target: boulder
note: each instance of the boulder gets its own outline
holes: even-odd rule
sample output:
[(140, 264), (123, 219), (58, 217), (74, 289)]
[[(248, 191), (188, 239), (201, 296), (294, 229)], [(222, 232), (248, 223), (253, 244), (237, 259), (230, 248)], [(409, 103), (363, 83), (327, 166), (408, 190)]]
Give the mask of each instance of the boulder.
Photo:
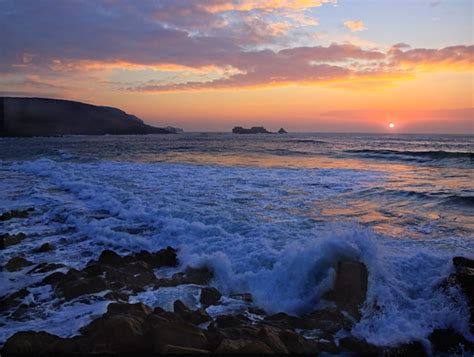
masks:
[(204, 310), (200, 309), (193, 311), (190, 309), (183, 303), (179, 300), (176, 300), (174, 304), (174, 312), (180, 316), (184, 321), (187, 321), (197, 325), (211, 320), (211, 318)]
[(25, 210), (13, 210), (6, 212), (1, 215), (0, 216), (0, 221), (6, 221), (15, 218), (27, 218), (30, 213), (31, 212), (35, 210), (33, 208), (29, 208)]
[(175, 274), (170, 278), (158, 279), (157, 286), (160, 287), (171, 287), (186, 284), (206, 285), (209, 284), (213, 277), (213, 272), (206, 267), (200, 268), (194, 268), (188, 267), (184, 272), (180, 272)]
[(201, 289), (200, 299), (200, 303), (205, 307), (207, 307), (213, 305), (217, 305), (222, 295), (216, 288), (210, 287), (206, 287)]
[(18, 244), (25, 239), (26, 239), (26, 235), (23, 233), (17, 233), (19, 234), (12, 235), (8, 234), (4, 234), (0, 235), (0, 249), (4, 249), (10, 246)]
[(0, 298), (0, 311), (8, 310), (9, 309), (17, 305), (22, 301), (24, 297), (28, 296), (31, 292), (25, 288), (23, 288), (9, 295)]
[(436, 329), (430, 334), (429, 339), (432, 344), (432, 347), (435, 352), (440, 354), (461, 355), (463, 351), (469, 351), (474, 352), (474, 344), (470, 342), (457, 332), (452, 329)]
[(359, 308), (366, 300), (368, 281), (368, 272), (366, 266), (362, 262), (345, 260), (338, 262), (335, 282), (332, 290), (325, 294), (323, 298), (334, 302), (339, 309), (347, 312), (357, 320), (361, 317)]
[(35, 253), (41, 253), (48, 252), (52, 250), (53, 250), (53, 246), (49, 243), (45, 243), (33, 251)]
[(281, 128), (278, 130), (278, 134), (287, 134), (287, 131), (283, 128)]
[(39, 332), (28, 331), (24, 332), (17, 332), (6, 341), (3, 347), (2, 354), (6, 356), (13, 355), (28, 355), (51, 354), (67, 354), (84, 352), (84, 347), (79, 339), (66, 339), (44, 332)]
[(33, 264), (33, 263), (21, 257), (14, 257), (9, 260), (5, 266), (5, 270), (12, 272), (18, 271), (28, 266), (34, 265)]

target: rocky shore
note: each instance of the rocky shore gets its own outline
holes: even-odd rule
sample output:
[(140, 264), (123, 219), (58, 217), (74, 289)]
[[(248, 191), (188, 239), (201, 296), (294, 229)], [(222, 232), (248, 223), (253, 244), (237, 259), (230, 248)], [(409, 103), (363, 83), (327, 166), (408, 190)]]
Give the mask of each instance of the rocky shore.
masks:
[[(31, 315), (35, 308), (35, 300), (29, 298), (32, 288), (50, 286), (60, 304), (79, 299), (85, 303), (99, 299), (108, 302), (107, 311), (79, 329), (79, 335), (67, 338), (57, 336), (44, 331), (22, 331), (10, 336), (2, 347), (1, 355), (53, 353), (270, 353), (284, 354), (305, 353), (316, 354), (324, 352), (335, 354), (342, 353), (398, 355), (452, 354), (474, 350), (474, 346), (452, 328), (434, 330), (429, 337), (431, 347), (416, 341), (397, 346), (375, 346), (353, 336), (350, 331), (361, 317), (361, 308), (365, 305), (368, 286), (368, 269), (361, 261), (349, 260), (335, 261), (336, 277), (332, 289), (323, 296), (329, 306), (297, 317), (283, 313), (269, 314), (253, 304), (251, 294), (243, 292), (231, 296), (245, 303), (243, 311), (234, 315), (208, 313), (212, 308), (223, 304), (227, 297), (212, 286), (214, 271), (206, 266), (183, 266), (179, 260), (177, 250), (171, 247), (153, 252), (143, 251), (122, 256), (111, 250), (103, 250), (97, 260), (92, 260), (81, 270), (69, 268), (58, 262), (34, 264), (24, 256), (16, 256), (3, 263), (2, 270), (8, 272), (21, 271), (28, 275), (43, 277), (30, 286), (0, 298), (0, 314), (9, 316), (11, 320), (24, 322), (26, 328)], [(179, 299), (174, 302), (172, 311), (131, 301), (130, 297), (146, 290), (157, 290), (191, 284), (199, 288), (198, 307), (192, 310)], [(471, 312), (470, 329), (474, 333), (474, 260), (456, 256), (453, 260), (454, 272), (440, 285), (440, 289), (459, 289), (467, 298)], [(1, 235), (1, 249), (21, 243), (26, 237), (20, 233), (15, 235), (5, 234)], [(0, 220), (27, 217), (31, 210), (5, 212)], [(36, 252), (54, 251), (54, 245), (45, 243)], [(178, 269), (171, 275), (164, 273), (171, 268)]]

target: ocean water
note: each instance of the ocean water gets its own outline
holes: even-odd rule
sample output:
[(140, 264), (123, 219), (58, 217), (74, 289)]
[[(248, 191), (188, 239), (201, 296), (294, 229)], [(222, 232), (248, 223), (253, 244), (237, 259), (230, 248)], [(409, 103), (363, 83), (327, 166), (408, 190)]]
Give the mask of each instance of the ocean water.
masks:
[[(296, 315), (311, 311), (322, 305), (321, 296), (333, 283), (336, 261), (346, 258), (360, 259), (369, 267), (368, 297), (361, 321), (351, 330), (354, 335), (380, 345), (393, 345), (414, 340), (425, 342), (432, 329), (452, 327), (471, 340), (466, 302), (455, 288), (443, 292), (439, 285), (453, 270), (451, 258), (458, 255), (474, 258), (474, 136), (334, 134), (238, 135), (220, 133), (188, 133), (176, 135), (26, 138), (0, 138), (0, 212), (34, 207), (35, 211), (28, 218), (0, 222), (0, 233), (27, 233), (27, 239), (0, 252), (2, 261), (21, 255), (34, 262), (56, 262), (80, 269), (106, 248), (125, 254), (145, 249), (153, 251), (170, 245), (179, 249), (179, 258), (183, 265), (212, 267), (216, 274), (212, 284), (227, 295), (250, 292), (256, 305), (271, 313), (282, 311)], [(0, 316), (0, 343), (18, 330), (45, 330), (64, 336), (75, 335), (81, 326), (105, 311), (107, 303), (100, 299), (86, 303), (81, 300), (61, 303), (51, 298), (50, 287), (33, 288), (29, 300), (37, 305), (27, 321), (17, 321), (7, 316)], [(198, 287), (185, 286), (140, 293), (130, 299), (167, 309), (177, 297), (192, 306), (197, 304)], [(0, 297), (41, 280), (43, 276), (27, 275), (26, 270), (14, 273), (0, 272)], [(243, 302), (227, 296), (222, 306), (209, 308), (208, 312), (215, 314), (239, 311)], [(37, 254), (30, 253), (46, 241), (57, 247), (53, 252)]]

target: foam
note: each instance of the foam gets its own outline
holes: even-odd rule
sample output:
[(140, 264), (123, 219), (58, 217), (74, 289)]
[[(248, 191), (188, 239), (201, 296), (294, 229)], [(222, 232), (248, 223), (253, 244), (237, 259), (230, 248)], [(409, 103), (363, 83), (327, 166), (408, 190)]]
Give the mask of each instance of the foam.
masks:
[[(6, 222), (5, 228), (38, 235), (24, 242), (30, 249), (41, 242), (50, 241), (58, 247), (52, 255), (33, 254), (27, 258), (37, 263), (44, 261), (62, 262), (71, 267), (80, 268), (99, 255), (102, 249), (113, 249), (123, 254), (144, 249), (153, 251), (170, 245), (179, 249), (179, 258), (183, 266), (210, 266), (216, 274), (212, 284), (226, 294), (250, 292), (256, 304), (270, 313), (282, 311), (300, 315), (319, 306), (321, 295), (333, 284), (336, 262), (341, 259), (359, 259), (367, 265), (369, 272), (368, 302), (361, 321), (354, 328), (353, 333), (376, 344), (395, 344), (415, 339), (423, 341), (434, 328), (453, 327), (469, 338), (465, 301), (453, 290), (449, 297), (438, 288), (439, 282), (452, 271), (451, 256), (473, 250), (473, 241), (449, 236), (438, 236), (422, 241), (383, 236), (355, 223), (333, 223), (322, 220), (319, 211), (323, 203), (334, 198), (343, 199), (345, 193), (355, 190), (363, 190), (386, 179), (385, 172), (347, 169), (284, 169), (244, 168), (174, 164), (151, 164), (102, 161), (83, 163), (72, 162), (68, 159), (65, 163), (46, 159), (6, 164), (8, 176), (7, 190), (17, 202), (34, 203), (36, 211), (27, 221)], [(86, 307), (75, 303), (37, 320), (22, 323), (22, 327), (11, 320), (5, 321), (11, 328), (0, 337), (6, 338), (13, 331), (32, 328), (73, 333), (94, 314), (105, 309), (106, 303), (102, 302)], [(130, 300), (170, 309), (175, 298), (180, 298), (192, 306), (197, 306), (196, 288), (188, 286), (138, 293)], [(238, 310), (243, 303), (231, 299), (222, 306), (209, 308), (213, 314)], [(1, 253), (5, 259), (25, 252), (23, 245), (9, 247)], [(12, 292), (18, 286), (1, 286), (1, 295)], [(68, 320), (67, 315), (83, 317), (73, 323)], [(47, 233), (37, 227), (43, 226), (52, 230)], [(378, 310), (371, 308), (375, 303), (382, 308)], [(54, 322), (56, 327), (47, 326)]]

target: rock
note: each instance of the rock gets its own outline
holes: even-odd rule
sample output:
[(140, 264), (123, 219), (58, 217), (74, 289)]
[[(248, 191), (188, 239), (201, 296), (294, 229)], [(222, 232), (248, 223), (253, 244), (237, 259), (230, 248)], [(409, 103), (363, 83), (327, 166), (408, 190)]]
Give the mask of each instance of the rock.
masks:
[(14, 306), (18, 305), (22, 301), (24, 297), (28, 296), (31, 292), (25, 288), (23, 288), (9, 295), (0, 298), (0, 311), (8, 310), (9, 309)]
[(161, 353), (166, 354), (205, 354), (212, 353), (208, 350), (200, 349), (171, 345), (166, 345), (162, 347)]
[(451, 260), (453, 261), (453, 265), (457, 268), (457, 267), (461, 267), (474, 268), (474, 260), (468, 258), (462, 257), (455, 257)]
[(185, 272), (181, 272), (174, 274), (171, 278), (167, 279), (158, 279), (157, 283), (158, 287), (169, 287), (187, 284), (205, 285), (209, 284), (213, 277), (213, 272), (206, 267), (200, 268), (192, 268), (188, 267)]
[(0, 216), (0, 221), (4, 221), (9, 220), (15, 218), (27, 218), (30, 212), (34, 211), (34, 209), (33, 208), (29, 208), (25, 210), (13, 210), (6, 212), (1, 215)]
[(283, 128), (281, 128), (278, 130), (278, 134), (287, 134), (287, 131)]
[(457, 332), (452, 329), (436, 329), (430, 334), (429, 339), (432, 344), (433, 350), (437, 353), (443, 353), (453, 355), (462, 355), (464, 351), (469, 351), (474, 352), (474, 344), (470, 342)]
[(238, 126), (237, 126), (232, 129), (232, 133), (237, 134), (270, 134), (270, 132), (263, 127), (253, 127), (249, 129)]
[(235, 299), (243, 301), (250, 304), (251, 303), (253, 302), (253, 298), (251, 294), (249, 293), (238, 293), (236, 294), (232, 294), (228, 297)]
[(368, 272), (365, 264), (355, 261), (339, 261), (337, 267), (337, 271), (335, 283), (331, 291), (325, 294), (323, 298), (334, 302), (339, 309), (347, 312), (357, 320), (360, 320), (360, 313), (359, 309), (366, 299), (368, 280)]
[(118, 265), (122, 263), (122, 257), (116, 253), (110, 250), (105, 250), (101, 252), (101, 253), (98, 260), (98, 264), (109, 265)]
[(0, 249), (4, 249), (10, 246), (18, 244), (25, 239), (26, 239), (26, 235), (23, 233), (17, 233), (19, 234), (12, 235), (8, 234), (4, 234), (0, 235)]
[(14, 257), (9, 260), (5, 266), (6, 270), (11, 272), (18, 271), (28, 266), (34, 265), (33, 264), (33, 263), (21, 257)]
[(364, 355), (377, 355), (381, 354), (381, 349), (378, 347), (368, 343), (364, 340), (358, 339), (351, 336), (349, 337), (344, 337), (339, 340), (339, 345), (342, 349), (359, 354)]
[(53, 250), (53, 246), (49, 243), (44, 243), (38, 248), (33, 251), (35, 253), (41, 253), (48, 252), (52, 250)]
[(319, 348), (316, 342), (306, 339), (302, 336), (292, 331), (288, 330), (284, 330), (279, 333), (280, 339), (286, 347), (290, 354), (316, 354), (319, 352)]
[(106, 313), (80, 330), (83, 336), (85, 337), (92, 348), (92, 352), (97, 353), (132, 353), (149, 352), (151, 347), (146, 340), (145, 336), (146, 330), (145, 324), (147, 316), (151, 313), (152, 309), (144, 304), (123, 304), (113, 303), (109, 305)]
[(229, 339), (224, 339), (214, 353), (221, 354), (235, 353), (250, 354), (270, 354), (274, 352), (269, 347), (263, 342), (258, 340), (240, 339), (233, 340)]
[(200, 299), (200, 303), (204, 306), (207, 307), (213, 305), (217, 305), (222, 295), (216, 288), (210, 287), (206, 287), (201, 289)]
[(84, 348), (78, 339), (66, 339), (44, 332), (39, 332), (28, 331), (24, 332), (17, 332), (6, 341), (3, 347), (2, 354), (6, 356), (13, 355), (27, 355), (50, 354), (54, 353), (57, 354), (67, 354), (84, 352)]
[(44, 278), (41, 282), (43, 284), (53, 285), (57, 285), (60, 281), (61, 282), (65, 277), (67, 275), (61, 272), (57, 272), (53, 273)]
[(470, 314), (470, 327), (471, 333), (474, 333), (474, 266), (474, 260), (462, 257), (453, 257), (453, 264), (455, 268), (455, 272), (449, 276), (446, 281), (441, 285), (445, 287), (448, 286), (457, 285), (461, 290), (467, 298)]
[(180, 316), (184, 320), (192, 323), (198, 325), (204, 322), (210, 321), (211, 317), (203, 310), (199, 309), (195, 311), (190, 310), (186, 305), (179, 300), (176, 300), (174, 304), (174, 312)]
[(165, 346), (170, 345), (178, 346), (188, 348), (207, 350), (209, 343), (204, 331), (190, 323), (182, 321), (168, 321), (155, 315), (155, 318), (151, 319), (151, 324), (148, 339), (153, 343), (152, 350), (153, 353), (164, 353)]
[(278, 335), (279, 331), (267, 326), (263, 326), (260, 330), (258, 334), (258, 338), (268, 346), (269, 346), (273, 353), (282, 354), (286, 354), (290, 353)]
[(40, 263), (28, 272), (28, 274), (42, 274), (58, 269), (65, 267), (66, 266), (62, 264), (52, 263)]

